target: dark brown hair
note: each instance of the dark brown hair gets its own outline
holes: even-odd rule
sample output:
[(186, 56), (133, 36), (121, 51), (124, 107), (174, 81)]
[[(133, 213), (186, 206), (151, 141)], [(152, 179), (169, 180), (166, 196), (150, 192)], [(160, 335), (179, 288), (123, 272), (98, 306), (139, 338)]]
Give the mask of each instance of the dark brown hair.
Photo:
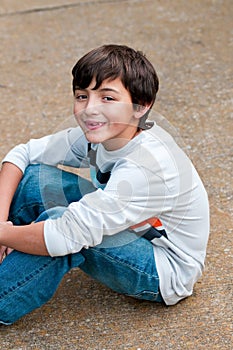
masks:
[[(119, 77), (121, 80), (123, 85), (130, 93), (133, 105), (138, 105), (145, 106), (151, 104), (151, 108), (154, 103), (159, 86), (159, 81), (157, 75), (153, 66), (141, 51), (137, 51), (127, 46), (121, 45), (105, 45), (92, 50), (81, 58), (75, 65), (72, 70), (73, 80), (73, 92), (78, 88), (84, 89), (89, 86), (93, 78), (97, 79), (94, 89), (98, 89), (104, 80), (108, 79), (113, 80)], [(148, 117), (145, 115), (146, 118), (143, 117), (144, 121)]]

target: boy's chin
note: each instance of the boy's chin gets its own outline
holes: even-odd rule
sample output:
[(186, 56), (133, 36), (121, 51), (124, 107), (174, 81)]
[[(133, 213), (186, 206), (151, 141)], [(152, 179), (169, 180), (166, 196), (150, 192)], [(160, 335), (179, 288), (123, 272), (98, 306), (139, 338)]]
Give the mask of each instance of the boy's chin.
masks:
[(93, 143), (94, 143), (98, 144), (103, 142), (106, 140), (100, 135), (94, 135), (93, 133), (89, 132), (85, 132), (85, 135), (88, 142)]

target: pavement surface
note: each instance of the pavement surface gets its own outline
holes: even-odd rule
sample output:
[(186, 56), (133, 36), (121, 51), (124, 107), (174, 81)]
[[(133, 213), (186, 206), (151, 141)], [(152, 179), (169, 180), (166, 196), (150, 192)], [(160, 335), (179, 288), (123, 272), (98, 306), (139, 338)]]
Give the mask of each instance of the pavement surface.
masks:
[(232, 86), (233, 68), (233, 0), (176, 0), (115, 1), (15, 0), (0, 0), (0, 99), (1, 103), (0, 122), (0, 158), (16, 144), (34, 137), (39, 137), (67, 126), (72, 118), (71, 68), (79, 57), (94, 47), (107, 43), (127, 44), (143, 51), (156, 67), (160, 80), (160, 92), (154, 109), (167, 119), (162, 120), (181, 143), (200, 173), (209, 195), (211, 211), (211, 232), (209, 241), (204, 275), (196, 285), (193, 296), (172, 307), (137, 301), (114, 293), (85, 275), (76, 268), (66, 275), (56, 294), (48, 304), (28, 315), (10, 327), (0, 326), (0, 349), (39, 349), (126, 350), (180, 349), (184, 350), (201, 349), (232, 349), (233, 337), (233, 255), (232, 208), (233, 92)]

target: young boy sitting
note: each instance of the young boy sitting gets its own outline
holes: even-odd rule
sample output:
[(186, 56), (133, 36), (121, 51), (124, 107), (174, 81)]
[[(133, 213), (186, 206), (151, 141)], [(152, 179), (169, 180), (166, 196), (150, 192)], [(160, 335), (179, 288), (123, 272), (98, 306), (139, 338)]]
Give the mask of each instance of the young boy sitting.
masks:
[[(0, 176), (0, 261), (0, 323), (10, 324), (46, 302), (52, 297), (64, 275), (73, 267), (77, 267), (118, 293), (141, 299), (165, 303), (171, 305), (192, 294), (194, 284), (202, 274), (209, 232), (209, 211), (206, 191), (192, 163), (167, 132), (147, 118), (155, 100), (158, 89), (158, 78), (153, 66), (142, 53), (122, 45), (105, 45), (89, 52), (79, 60), (73, 69), (74, 114), (79, 126), (16, 146), (4, 158)], [(80, 168), (90, 167), (91, 181), (58, 168), (59, 164)]]

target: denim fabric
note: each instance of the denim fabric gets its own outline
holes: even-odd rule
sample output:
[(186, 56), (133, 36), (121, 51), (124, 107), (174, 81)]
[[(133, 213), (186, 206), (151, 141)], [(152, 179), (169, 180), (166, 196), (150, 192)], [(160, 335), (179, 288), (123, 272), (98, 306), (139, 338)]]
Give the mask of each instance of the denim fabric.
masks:
[[(159, 292), (159, 279), (155, 263), (152, 244), (143, 238), (136, 236), (133, 232), (125, 231), (110, 237), (105, 237), (100, 245), (87, 249), (83, 249), (79, 252), (74, 254), (55, 258), (25, 254), (14, 250), (3, 262), (0, 266), (0, 323), (11, 324), (24, 315), (46, 303), (54, 294), (64, 275), (73, 267), (78, 267), (86, 273), (117, 292), (137, 298), (147, 300), (161, 302), (162, 298)], [(9, 218), (14, 224), (21, 225), (37, 221), (44, 220), (49, 217), (56, 217), (62, 215), (66, 207), (70, 202), (79, 200), (84, 194), (94, 190), (90, 182), (75, 175), (52, 167), (46, 166), (33, 165), (28, 167), (13, 199)]]

